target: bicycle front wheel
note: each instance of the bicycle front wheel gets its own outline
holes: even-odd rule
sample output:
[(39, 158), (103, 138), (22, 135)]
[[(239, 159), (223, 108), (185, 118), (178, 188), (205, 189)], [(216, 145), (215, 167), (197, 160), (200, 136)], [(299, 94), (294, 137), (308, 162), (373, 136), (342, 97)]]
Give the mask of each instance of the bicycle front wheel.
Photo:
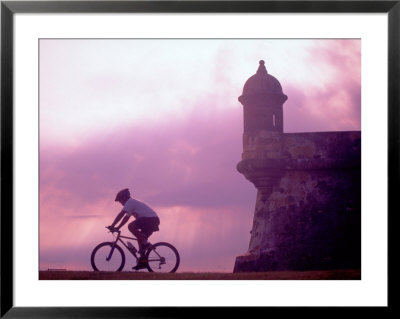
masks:
[(91, 262), (92, 268), (96, 271), (121, 271), (125, 264), (125, 255), (121, 247), (111, 242), (104, 242), (95, 247), (91, 255)]
[(171, 273), (176, 271), (178, 269), (180, 262), (180, 257), (178, 252), (176, 248), (170, 244), (165, 242), (161, 242), (155, 244), (151, 246), (147, 252), (145, 257), (147, 262), (147, 268), (149, 272)]

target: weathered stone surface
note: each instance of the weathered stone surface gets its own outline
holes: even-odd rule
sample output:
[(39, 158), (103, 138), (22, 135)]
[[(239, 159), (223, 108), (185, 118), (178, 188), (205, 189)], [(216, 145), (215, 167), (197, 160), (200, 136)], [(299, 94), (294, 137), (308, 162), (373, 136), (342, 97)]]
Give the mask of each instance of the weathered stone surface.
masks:
[[(250, 242), (248, 251), (236, 259), (234, 271), (307, 270), (324, 269), (361, 268), (361, 131), (342, 132), (284, 133), (267, 123), (271, 123), (271, 115), (277, 108), (275, 100), (272, 107), (274, 111), (268, 110), (270, 104), (265, 103), (264, 124), (253, 118), (260, 114), (245, 111), (243, 142), (242, 160), (237, 166), (238, 171), (254, 184), (258, 191)], [(245, 91), (252, 92), (251, 100), (242, 95), (240, 99), (246, 108), (252, 108), (252, 103), (263, 104), (259, 101), (268, 97), (264, 94), (256, 94), (257, 89), (267, 86), (264, 78), (259, 87), (253, 90), (247, 87)]]
[(251, 238), (248, 252), (249, 258), (238, 257), (234, 271), (300, 270), (351, 268), (360, 268), (361, 236), (360, 227), (361, 217), (360, 170), (337, 171), (315, 170), (306, 171), (288, 170), (274, 187), (271, 193), (267, 198), (263, 198), (261, 190), (257, 199)]

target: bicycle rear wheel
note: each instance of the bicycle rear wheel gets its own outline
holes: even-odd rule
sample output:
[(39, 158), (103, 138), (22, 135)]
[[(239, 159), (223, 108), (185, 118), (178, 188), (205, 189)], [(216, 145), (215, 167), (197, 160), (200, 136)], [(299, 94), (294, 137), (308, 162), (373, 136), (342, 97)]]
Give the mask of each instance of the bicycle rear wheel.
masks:
[(180, 257), (178, 252), (176, 248), (170, 244), (165, 242), (160, 242), (151, 246), (148, 250), (145, 256), (147, 263), (147, 268), (149, 272), (171, 273), (176, 271), (178, 269), (180, 262)]
[(91, 262), (92, 268), (96, 271), (121, 271), (125, 264), (125, 255), (121, 247), (111, 242), (104, 242), (95, 247), (91, 255)]

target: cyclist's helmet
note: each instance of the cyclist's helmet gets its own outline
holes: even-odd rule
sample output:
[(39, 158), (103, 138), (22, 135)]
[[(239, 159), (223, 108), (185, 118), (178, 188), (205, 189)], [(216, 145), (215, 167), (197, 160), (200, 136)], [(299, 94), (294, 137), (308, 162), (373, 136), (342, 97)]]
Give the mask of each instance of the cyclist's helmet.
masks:
[(123, 199), (127, 197), (130, 197), (130, 192), (128, 188), (127, 188), (125, 189), (124, 189), (118, 192), (118, 194), (116, 196), (115, 201), (121, 201), (119, 200)]

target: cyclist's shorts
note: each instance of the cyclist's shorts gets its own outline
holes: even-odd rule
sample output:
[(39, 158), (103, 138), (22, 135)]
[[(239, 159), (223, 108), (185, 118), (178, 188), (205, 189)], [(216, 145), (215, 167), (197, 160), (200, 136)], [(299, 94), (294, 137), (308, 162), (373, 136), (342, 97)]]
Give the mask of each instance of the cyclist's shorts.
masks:
[(141, 217), (132, 222), (133, 223), (135, 224), (137, 228), (141, 230), (147, 237), (150, 237), (153, 232), (159, 230), (159, 227), (160, 221), (158, 217)]

